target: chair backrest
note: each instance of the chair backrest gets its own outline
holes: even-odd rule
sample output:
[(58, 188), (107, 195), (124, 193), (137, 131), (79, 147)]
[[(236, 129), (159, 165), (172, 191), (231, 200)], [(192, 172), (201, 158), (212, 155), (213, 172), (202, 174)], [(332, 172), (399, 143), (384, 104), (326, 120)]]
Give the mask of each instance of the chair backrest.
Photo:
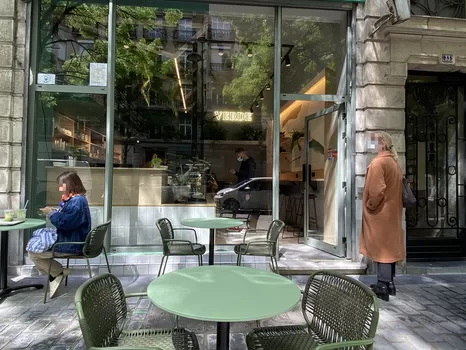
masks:
[(101, 254), (104, 244), (104, 239), (110, 225), (111, 221), (105, 223), (96, 227), (89, 232), (86, 238), (85, 243), (83, 247), (83, 253), (86, 257), (91, 258), (97, 257)]
[(278, 239), (285, 227), (285, 223), (283, 221), (279, 220), (275, 220), (270, 224), (267, 235), (267, 240), (275, 242), (277, 242)]
[(304, 317), (310, 328), (326, 343), (355, 340), (364, 340), (374, 338), (376, 332), (379, 316), (379, 306), (377, 297), (367, 286), (352, 278), (336, 273), (321, 271), (317, 271), (310, 276), (305, 289), (302, 301), (302, 308)]
[(170, 239), (174, 239), (174, 233), (173, 228), (170, 221), (166, 218), (158, 219), (156, 225), (160, 233), (162, 240), (164, 253), (168, 252), (168, 243), (165, 241)]
[(88, 280), (79, 287), (75, 295), (75, 305), (86, 348), (97, 347), (109, 347), (117, 345), (116, 341), (121, 332), (123, 326), (126, 321), (127, 313), (127, 307), (124, 293), (120, 280), (115, 276), (109, 273), (96, 276)]

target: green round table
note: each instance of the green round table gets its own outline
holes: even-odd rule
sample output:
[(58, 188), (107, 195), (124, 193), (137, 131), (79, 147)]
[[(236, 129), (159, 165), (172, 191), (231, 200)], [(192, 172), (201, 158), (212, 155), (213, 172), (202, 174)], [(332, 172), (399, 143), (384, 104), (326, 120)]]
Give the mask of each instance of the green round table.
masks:
[(209, 246), (209, 265), (214, 265), (214, 252), (215, 230), (218, 229), (225, 229), (240, 226), (243, 224), (242, 220), (237, 219), (223, 218), (216, 217), (214, 218), (192, 218), (181, 220), (181, 224), (188, 227), (197, 228), (206, 228), (210, 229)]
[(148, 298), (159, 308), (175, 315), (192, 319), (217, 322), (217, 349), (227, 350), (229, 345), (229, 336), (230, 322), (242, 322), (258, 320), (272, 317), (290, 310), (299, 302), (301, 293), (299, 288), (290, 280), (274, 273), (249, 267), (217, 265), (181, 269), (161, 276), (150, 283), (147, 290)]
[(7, 287), (8, 265), (8, 245), (9, 231), (29, 229), (39, 227), (45, 225), (45, 220), (37, 219), (31, 219), (27, 218), (23, 223), (12, 225), (0, 225), (1, 242), (0, 247), (0, 298), (16, 290), (28, 288), (35, 288), (39, 289), (43, 288), (43, 284), (22, 285), (11, 287)]

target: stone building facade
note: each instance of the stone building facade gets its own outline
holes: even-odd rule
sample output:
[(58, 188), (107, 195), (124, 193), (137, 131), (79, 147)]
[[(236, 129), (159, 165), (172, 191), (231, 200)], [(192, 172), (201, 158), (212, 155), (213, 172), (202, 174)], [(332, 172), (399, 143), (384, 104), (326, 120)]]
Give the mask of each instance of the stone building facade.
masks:
[[(440, 72), (466, 72), (466, 20), (426, 16), (413, 16), (407, 21), (393, 25), (385, 25), (371, 37), (370, 35), (375, 21), (388, 12), (386, 2), (381, 0), (369, 0), (356, 6), (356, 24), (354, 36), (356, 43), (356, 89), (355, 124), (355, 158), (356, 198), (354, 204), (356, 208), (354, 228), (352, 234), (354, 241), (352, 256), (354, 260), (359, 260), (358, 247), (361, 211), (361, 197), (366, 167), (373, 156), (366, 152), (367, 137), (372, 131), (381, 130), (387, 131), (393, 136), (400, 158), (400, 164), (405, 170), (405, 86), (409, 70)], [(28, 64), (28, 35), (27, 31), (31, 5), (21, 0), (1, 0), (0, 5), (0, 208), (18, 207), (24, 185), (24, 167), (22, 167), (25, 151), (27, 110)], [(9, 260), (10, 265), (20, 265), (24, 264), (23, 241), (21, 235), (10, 235)], [(452, 54), (455, 58), (454, 62), (443, 64), (441, 58), (444, 53)]]
[[(22, 164), (26, 114), (26, 97), (27, 81), (25, 77), (25, 72), (29, 59), (26, 48), (27, 34), (27, 4), (20, 0), (1, 0), (0, 5), (0, 208), (13, 207), (19, 206), (22, 186)], [(21, 235), (11, 234), (9, 242), (9, 264), (14, 265), (23, 264), (23, 241)]]
[[(383, 130), (389, 132), (392, 136), (399, 155), (399, 162), (404, 172), (406, 168), (405, 118), (406, 96), (406, 83), (409, 71), (448, 73), (449, 72), (466, 73), (466, 19), (413, 15), (405, 22), (384, 26), (372, 36), (370, 34), (373, 30), (375, 21), (388, 12), (385, 1), (369, 0), (364, 4), (359, 4), (356, 13), (356, 109), (355, 121), (356, 139), (355, 152), (356, 162), (355, 171), (357, 196), (356, 205), (356, 233), (361, 229), (361, 196), (366, 168), (373, 155), (366, 152), (367, 137), (372, 131)], [(455, 56), (454, 62), (442, 64), (442, 53)], [(354, 238), (359, 239), (357, 233)]]

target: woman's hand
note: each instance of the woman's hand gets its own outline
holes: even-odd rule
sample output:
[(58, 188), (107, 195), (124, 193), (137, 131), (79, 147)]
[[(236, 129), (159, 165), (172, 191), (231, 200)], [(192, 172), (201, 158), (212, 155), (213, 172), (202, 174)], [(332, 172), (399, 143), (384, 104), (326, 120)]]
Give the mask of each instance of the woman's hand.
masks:
[(45, 208), (40, 208), (40, 211), (46, 215), (53, 211), (54, 209), (50, 207), (43, 207)]

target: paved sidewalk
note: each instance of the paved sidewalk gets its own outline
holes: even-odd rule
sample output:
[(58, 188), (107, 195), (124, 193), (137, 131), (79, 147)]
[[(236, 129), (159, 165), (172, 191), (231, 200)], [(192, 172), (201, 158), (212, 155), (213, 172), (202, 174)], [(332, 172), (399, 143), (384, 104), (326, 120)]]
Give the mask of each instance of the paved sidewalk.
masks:
[[(398, 276), (398, 295), (391, 298), (390, 302), (381, 302), (381, 315), (375, 349), (379, 350), (390, 349), (466, 349), (466, 275), (449, 275), (411, 276)], [(69, 284), (60, 296), (46, 304), (42, 304), (43, 290), (26, 291), (14, 294), (0, 301), (0, 349), (83, 349), (80, 329), (77, 321), (73, 302), (76, 289), (85, 279), (78, 277), (72, 277)], [(131, 327), (136, 329), (143, 326), (160, 327), (170, 327), (172, 323), (172, 316), (153, 307), (148, 299), (140, 298), (130, 299), (132, 311)], [(208, 350), (215, 349), (216, 324), (182, 319), (179, 324), (197, 333), (202, 348)], [(232, 324), (231, 350), (245, 349), (244, 334), (255, 326), (255, 322)], [(262, 321), (262, 325), (274, 325), (303, 323), (299, 305), (293, 311), (274, 318)], [(137, 278), (121, 277), (126, 292), (138, 292), (144, 290), (153, 277), (142, 276)], [(304, 286), (307, 276), (294, 276), (293, 280), (299, 285)], [(372, 276), (355, 277), (368, 284), (375, 280)], [(30, 277), (18, 282), (42, 281), (40, 277)]]

